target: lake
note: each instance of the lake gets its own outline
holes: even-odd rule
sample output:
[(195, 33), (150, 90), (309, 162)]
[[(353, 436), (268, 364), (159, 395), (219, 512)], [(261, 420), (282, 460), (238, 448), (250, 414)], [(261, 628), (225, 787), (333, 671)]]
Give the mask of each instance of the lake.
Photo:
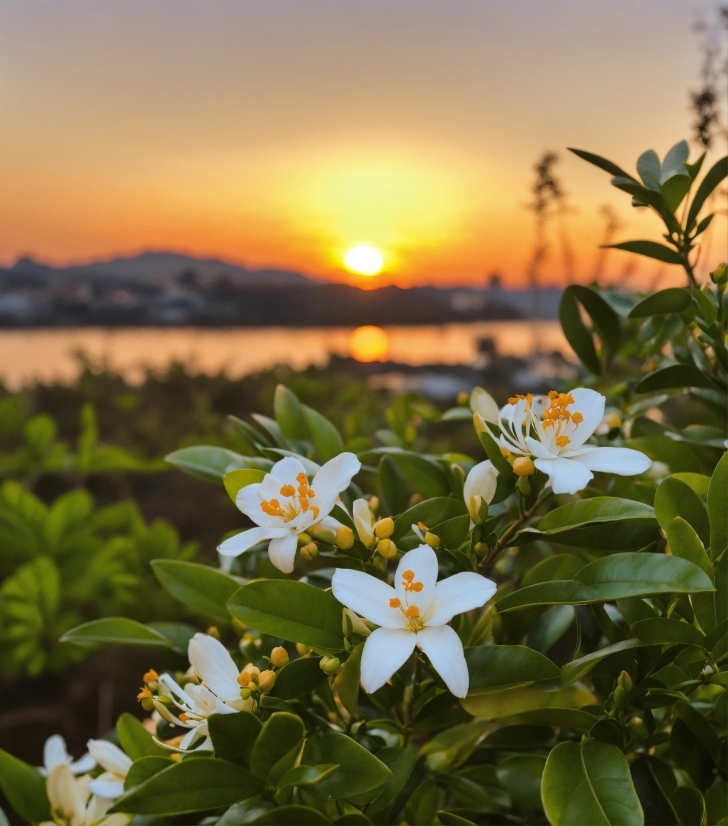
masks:
[(175, 362), (185, 364), (192, 372), (214, 374), (224, 371), (229, 377), (234, 378), (285, 364), (297, 370), (313, 365), (325, 365), (331, 355), (352, 356), (362, 361), (389, 360), (413, 365), (434, 364), (470, 364), (477, 357), (479, 339), (492, 338), (499, 354), (523, 357), (538, 352), (559, 351), (568, 358), (574, 358), (557, 321), (500, 321), (430, 326), (397, 326), (382, 328), (249, 328), (227, 329), (177, 328), (96, 328), (0, 329), (0, 379), (10, 390), (38, 382), (73, 383), (82, 369), (77, 353), (83, 353), (94, 365), (106, 365), (133, 383), (142, 381), (147, 370), (162, 371)]

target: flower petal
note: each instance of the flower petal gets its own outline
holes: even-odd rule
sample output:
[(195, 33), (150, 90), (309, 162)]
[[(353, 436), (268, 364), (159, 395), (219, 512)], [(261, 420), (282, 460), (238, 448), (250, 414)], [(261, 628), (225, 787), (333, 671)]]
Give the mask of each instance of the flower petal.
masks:
[(442, 580), (436, 584), (431, 616), (425, 616), (426, 627), (445, 625), (456, 615), (484, 605), (496, 593), (496, 584), (480, 574), (468, 572), (461, 572)]
[(271, 561), (275, 567), (285, 573), (291, 573), (294, 568), (297, 543), (297, 533), (290, 531), (283, 535), (272, 539), (268, 547), (268, 554)]
[(88, 741), (87, 746), (90, 754), (100, 766), (108, 772), (112, 772), (125, 778), (133, 761), (118, 747), (109, 741), (92, 739)]
[[(429, 545), (423, 545), (403, 555), (399, 563), (395, 575), (395, 588), (398, 598), (407, 606), (416, 605), (419, 609), (421, 616), (425, 616), (429, 611), (433, 600), (438, 573), (438, 560), (434, 551)], [(404, 585), (404, 573), (412, 570), (414, 574), (413, 583), (422, 583), (422, 589), (418, 591), (406, 591)]]
[(545, 434), (546, 442), (541, 442), (531, 437), (526, 437), (525, 441), (533, 456), (537, 458), (549, 460), (557, 458), (557, 455), (551, 452), (549, 448), (551, 445), (552, 439), (550, 439), (549, 434)]
[(652, 465), (652, 460), (647, 456), (639, 451), (629, 448), (607, 447), (593, 447), (593, 448), (581, 451), (576, 455), (570, 458), (583, 464), (592, 471), (609, 472), (624, 476), (636, 475), (645, 472)]
[(408, 626), (401, 610), (390, 607), (390, 600), (397, 597), (397, 593), (391, 586), (368, 574), (359, 571), (337, 568), (331, 580), (333, 596), (343, 605), (377, 625), (390, 629), (401, 629)]
[(482, 500), (490, 504), (496, 491), (498, 472), (489, 460), (485, 460), (472, 468), (468, 474), (464, 483), (463, 494), (466, 505), (469, 509), (471, 517), (475, 518), (474, 513), (470, 511), (472, 498), (477, 495), (481, 496)]
[(284, 523), (280, 517), (267, 514), (263, 511), (261, 506), (262, 502), (276, 497), (280, 498), (280, 492), (281, 482), (269, 474), (265, 478), (263, 483), (255, 483), (241, 488), (236, 495), (236, 506), (256, 524), (263, 527), (279, 527)]
[(471, 393), (470, 398), (470, 408), (473, 413), (477, 413), (486, 421), (493, 423), (498, 422), (500, 412), (497, 404), (493, 398), (487, 391), (480, 387), (475, 387)]
[(217, 549), (218, 553), (224, 556), (233, 557), (238, 556), (261, 542), (269, 539), (273, 539), (285, 536), (290, 533), (288, 528), (280, 527), (255, 527), (241, 532), (223, 541)]
[(281, 486), (288, 485), (298, 486), (298, 477), (301, 473), (306, 474), (304, 466), (296, 457), (287, 456), (275, 463), (271, 469), (270, 474), (278, 480)]
[(238, 699), (240, 695), (240, 687), (237, 682), (239, 671), (227, 650), (220, 641), (207, 634), (197, 633), (190, 641), (188, 647), (188, 656), (190, 663), (212, 692), (221, 699)]
[(365, 642), (361, 663), (361, 683), (367, 693), (372, 693), (381, 688), (402, 665), (407, 661), (415, 647), (417, 636), (412, 630), (384, 628), (379, 628), (372, 633)]
[(51, 736), (45, 741), (44, 748), (44, 768), (48, 771), (52, 770), (55, 766), (64, 763), (70, 763), (71, 759), (67, 751), (65, 740), (59, 733)]
[(89, 772), (96, 767), (96, 762), (92, 756), (88, 753), (87, 753), (78, 760), (70, 763), (69, 767), (74, 775), (81, 775)]
[(113, 799), (124, 794), (124, 780), (117, 778), (112, 772), (107, 772), (92, 780), (89, 784), (89, 791), (93, 794), (97, 795), (102, 798)]
[(537, 468), (549, 476), (550, 483), (555, 494), (573, 494), (587, 486), (593, 475), (585, 465), (573, 459), (560, 458), (550, 460), (544, 459), (537, 459), (533, 462)]
[(68, 765), (64, 762), (56, 765), (50, 772), (46, 784), (47, 793), (52, 810), (59, 809), (65, 814), (72, 823), (82, 823), (85, 812), (85, 806), (88, 795), (87, 783), (74, 777)]
[(575, 402), (569, 406), (569, 410), (572, 414), (578, 412), (583, 416), (582, 422), (569, 434), (570, 440), (570, 449), (575, 449), (582, 445), (595, 431), (603, 419), (606, 400), (604, 396), (593, 390), (586, 388), (579, 388), (570, 392)]
[(352, 510), (354, 524), (360, 540), (369, 548), (374, 538), (372, 522), (372, 514), (369, 508), (368, 503), (365, 499), (358, 499), (354, 501)]
[(315, 497), (312, 502), (319, 509), (320, 517), (328, 514), (335, 504), (339, 494), (348, 487), (352, 479), (361, 469), (361, 463), (354, 453), (345, 452), (338, 455), (324, 464), (314, 477), (310, 486), (315, 492)]
[(427, 627), (417, 633), (417, 644), (429, 658), (433, 667), (442, 678), (450, 691), (457, 697), (462, 698), (467, 695), (469, 684), (469, 674), (464, 656), (463, 645), (457, 634), (449, 625), (434, 627)]

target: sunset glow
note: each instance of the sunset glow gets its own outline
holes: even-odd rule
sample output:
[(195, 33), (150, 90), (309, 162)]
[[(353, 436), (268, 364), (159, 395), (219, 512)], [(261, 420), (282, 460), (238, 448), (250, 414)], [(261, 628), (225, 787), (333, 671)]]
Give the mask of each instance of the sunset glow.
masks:
[(349, 271), (365, 276), (375, 276), (381, 272), (383, 265), (383, 258), (380, 252), (373, 247), (366, 245), (358, 245), (351, 248), (344, 257), (344, 263)]
[(350, 338), (349, 346), (352, 357), (358, 361), (365, 362), (381, 361), (385, 360), (389, 352), (389, 335), (382, 329), (375, 326), (362, 326), (353, 331)]

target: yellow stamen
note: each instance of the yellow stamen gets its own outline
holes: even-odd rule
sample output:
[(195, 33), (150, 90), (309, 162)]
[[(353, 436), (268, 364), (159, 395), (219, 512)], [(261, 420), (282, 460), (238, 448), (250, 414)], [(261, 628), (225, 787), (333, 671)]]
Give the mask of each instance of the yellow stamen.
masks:
[(564, 447), (569, 444), (571, 440), (566, 436), (558, 436), (555, 440), (557, 447)]
[(572, 417), (572, 421), (577, 425), (583, 422), (583, 415), (577, 411), (577, 412), (573, 413)]
[(389, 604), (391, 608), (396, 609), (401, 607), (401, 601), (397, 598), (394, 598), (390, 599)]
[(289, 484), (281, 486), (280, 491), (281, 495), (285, 497), (292, 497), (296, 495), (296, 490), (294, 486)]
[(260, 506), (262, 511), (268, 515), (285, 519), (285, 513), (282, 508), (278, 499), (273, 498), (269, 501), (263, 501)]
[(419, 617), (420, 613), (418, 606), (414, 605), (407, 607), (405, 615), (408, 619), (416, 617)]

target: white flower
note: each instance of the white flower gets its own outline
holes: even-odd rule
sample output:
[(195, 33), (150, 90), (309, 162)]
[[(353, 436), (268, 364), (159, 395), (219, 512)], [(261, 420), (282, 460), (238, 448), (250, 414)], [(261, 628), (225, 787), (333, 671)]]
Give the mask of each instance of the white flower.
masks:
[[(59, 763), (49, 773), (46, 785), (53, 823), (62, 826), (125, 826), (131, 819), (129, 815), (121, 814), (106, 815), (114, 800), (90, 793), (90, 776), (75, 777), (67, 763)], [(48, 821), (40, 826), (53, 826)]]
[(216, 713), (229, 714), (244, 710), (252, 710), (255, 701), (241, 699), (241, 686), (237, 681), (240, 672), (226, 649), (218, 640), (206, 634), (196, 633), (188, 645), (188, 658), (194, 670), (200, 677), (202, 683), (197, 685), (190, 683), (183, 688), (167, 673), (159, 677), (160, 689), (174, 704), (181, 713), (173, 720), (174, 724), (189, 729), (177, 749), (159, 741), (160, 745), (175, 751), (187, 751), (203, 737), (205, 741), (198, 747), (202, 750), (212, 750), (212, 742), (209, 736), (207, 723), (209, 716)]
[(64, 738), (60, 734), (55, 734), (48, 738), (44, 745), (44, 766), (39, 768), (39, 772), (46, 777), (56, 765), (63, 764), (67, 764), (74, 775), (78, 775), (86, 773), (92, 770), (95, 766), (96, 762), (92, 756), (88, 753), (82, 756), (79, 760), (75, 761), (68, 753)]
[(361, 682), (368, 694), (376, 691), (404, 664), (417, 645), (427, 656), (454, 696), (465, 697), (468, 691), (469, 677), (462, 644), (456, 632), (446, 624), (456, 615), (483, 605), (495, 592), (496, 584), (478, 574), (462, 572), (437, 583), (438, 567), (437, 555), (429, 546), (424, 545), (407, 553), (401, 558), (395, 576), (395, 588), (368, 574), (352, 570), (337, 569), (332, 579), (332, 591), (337, 600), (379, 627), (366, 639), (361, 664)]
[(115, 798), (121, 796), (124, 792), (124, 782), (133, 761), (118, 747), (109, 741), (92, 739), (88, 741), (88, 748), (91, 755), (95, 760), (105, 771), (89, 783), (89, 791), (104, 798)]
[(482, 522), (479, 512), (483, 502), (489, 505), (495, 494), (497, 483), (498, 472), (488, 459), (474, 466), (469, 472), (464, 484), (463, 493), (465, 503), (471, 518), (471, 527)]
[(593, 471), (609, 472), (625, 476), (638, 475), (650, 467), (651, 461), (646, 455), (634, 449), (585, 445), (586, 440), (592, 436), (603, 419), (606, 398), (592, 389), (580, 388), (562, 395), (553, 390), (548, 396), (538, 399), (531, 396), (515, 397), (501, 410), (500, 423), (501, 431), (500, 446), (513, 454), (533, 457), (536, 468), (547, 474), (554, 494), (573, 494), (585, 487), (593, 477)]
[(497, 404), (493, 398), (487, 391), (480, 387), (475, 387), (471, 393), (470, 398), (470, 407), (472, 412), (480, 416), (482, 420), (497, 423), (499, 416), (499, 409)]
[(294, 457), (287, 457), (276, 463), (261, 482), (244, 487), (237, 494), (236, 503), (239, 509), (259, 526), (240, 533), (224, 541), (218, 548), (219, 553), (226, 556), (237, 556), (263, 541), (270, 540), (268, 551), (272, 563), (285, 574), (293, 571), (297, 542), (297, 536), (329, 515), (340, 493), (348, 487), (353, 477), (360, 470), (361, 464), (354, 454), (346, 452), (335, 457), (320, 468), (310, 484), (302, 463)]

